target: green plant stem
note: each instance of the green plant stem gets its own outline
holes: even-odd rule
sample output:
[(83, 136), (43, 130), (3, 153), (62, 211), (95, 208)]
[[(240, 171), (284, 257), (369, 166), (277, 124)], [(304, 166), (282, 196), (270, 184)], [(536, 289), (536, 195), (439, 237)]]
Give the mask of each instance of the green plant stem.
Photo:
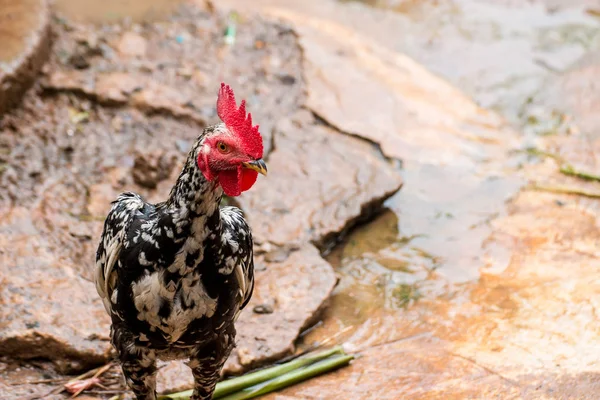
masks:
[[(218, 383), (212, 398), (217, 399), (240, 390), (278, 377), (289, 372), (309, 365), (337, 354), (344, 355), (343, 350), (339, 345), (328, 350), (316, 353), (308, 354), (283, 364), (261, 370), (238, 377), (232, 378)], [(160, 400), (182, 400), (187, 399), (192, 395), (192, 390), (188, 390), (182, 392), (161, 396)]]
[(531, 155), (541, 157), (546, 157), (554, 159), (557, 163), (561, 164), (564, 163), (564, 159), (560, 156), (556, 154), (544, 151), (534, 147), (530, 147), (530, 148), (525, 149), (525, 152)]
[(559, 170), (562, 174), (575, 177), (586, 180), (595, 181), (600, 181), (600, 175), (595, 174), (585, 171), (579, 170), (567, 163), (566, 163), (564, 159), (558, 155), (540, 150), (536, 148), (529, 148), (525, 150), (529, 154), (542, 157), (547, 157), (551, 158), (555, 160), (559, 166)]
[(581, 188), (568, 186), (554, 185), (534, 184), (531, 188), (535, 190), (557, 193), (567, 194), (578, 195), (591, 198), (600, 198), (600, 192), (594, 192), (586, 190)]
[(221, 400), (245, 400), (250, 399), (279, 390), (292, 385), (314, 377), (333, 370), (348, 364), (355, 357), (350, 355), (339, 355), (315, 363), (300, 369), (295, 370), (271, 380), (259, 384), (221, 398)]
[(596, 175), (589, 172), (578, 170), (570, 165), (566, 164), (560, 167), (560, 172), (565, 175), (572, 176), (586, 180), (595, 181), (600, 181), (600, 175)]

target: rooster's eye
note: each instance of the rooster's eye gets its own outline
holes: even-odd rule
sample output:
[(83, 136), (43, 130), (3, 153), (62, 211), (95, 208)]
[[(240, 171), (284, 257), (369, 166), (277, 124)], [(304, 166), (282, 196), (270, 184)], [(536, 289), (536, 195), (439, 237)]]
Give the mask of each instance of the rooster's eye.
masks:
[(222, 153), (226, 153), (229, 152), (229, 148), (226, 144), (222, 142), (218, 142), (217, 145), (218, 150)]

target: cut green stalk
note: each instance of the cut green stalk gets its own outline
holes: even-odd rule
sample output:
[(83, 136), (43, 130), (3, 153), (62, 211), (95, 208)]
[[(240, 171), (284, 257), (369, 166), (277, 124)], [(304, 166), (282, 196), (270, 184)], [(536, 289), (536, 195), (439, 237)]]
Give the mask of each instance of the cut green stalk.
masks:
[(559, 155), (547, 152), (534, 148), (528, 148), (526, 150), (528, 154), (539, 156), (552, 158), (556, 161), (559, 166), (559, 172), (565, 175), (571, 176), (586, 180), (595, 181), (600, 181), (600, 175), (590, 172), (582, 170), (577, 169), (571, 165), (565, 162), (565, 160), (561, 157)]
[(591, 198), (600, 198), (600, 192), (596, 191), (590, 191), (582, 188), (576, 187), (557, 185), (534, 184), (530, 187), (534, 190), (550, 192), (564, 194), (578, 195)]
[(560, 172), (566, 175), (577, 177), (585, 180), (596, 181), (600, 181), (600, 176), (592, 173), (590, 172), (578, 170), (576, 169), (572, 166), (567, 164), (560, 167)]
[(303, 381), (333, 370), (348, 364), (355, 357), (350, 355), (339, 355), (315, 363), (300, 369), (295, 370), (271, 380), (259, 384), (221, 398), (221, 400), (243, 400), (252, 399), (259, 396), (279, 390)]
[[(344, 355), (343, 349), (339, 346), (320, 352), (303, 356), (286, 363), (261, 370), (238, 377), (232, 378), (218, 383), (212, 398), (217, 399), (240, 390), (278, 377), (289, 372), (309, 365), (337, 354)], [(182, 392), (161, 396), (160, 400), (184, 400), (189, 398), (192, 394), (192, 390), (188, 390)]]
[(561, 164), (565, 162), (564, 161), (562, 157), (557, 154), (552, 153), (533, 147), (531, 147), (524, 150), (528, 153), (528, 154), (540, 157), (548, 157), (554, 159), (557, 163)]

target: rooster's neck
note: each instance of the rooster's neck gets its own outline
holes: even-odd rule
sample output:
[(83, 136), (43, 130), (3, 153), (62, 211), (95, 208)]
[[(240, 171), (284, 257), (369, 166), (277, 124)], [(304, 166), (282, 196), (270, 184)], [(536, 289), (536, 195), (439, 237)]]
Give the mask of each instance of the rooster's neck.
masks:
[(181, 219), (188, 219), (192, 220), (199, 217), (209, 217), (219, 210), (219, 206), (223, 195), (223, 191), (220, 185), (215, 181), (208, 181), (199, 169), (197, 165), (197, 153), (203, 142), (201, 137), (193, 147), (189, 154), (184, 167), (171, 191), (169, 198), (166, 203), (167, 207), (172, 210), (176, 210)]

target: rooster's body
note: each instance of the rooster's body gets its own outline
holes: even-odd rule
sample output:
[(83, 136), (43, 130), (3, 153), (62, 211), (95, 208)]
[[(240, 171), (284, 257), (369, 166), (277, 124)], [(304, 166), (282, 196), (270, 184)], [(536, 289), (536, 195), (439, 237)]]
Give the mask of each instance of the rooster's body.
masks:
[[(105, 222), (103, 235), (97, 253), (96, 282), (98, 291), (112, 320), (111, 340), (117, 352), (128, 384), (139, 399), (155, 400), (156, 359), (189, 359), (195, 382), (193, 399), (210, 399), (221, 370), (234, 345), (235, 337), (234, 320), (249, 300), (254, 286), (252, 239), (250, 230), (239, 209), (232, 207), (219, 208), (224, 189), (227, 195), (238, 195), (254, 183), (256, 170), (265, 174), (266, 168), (262, 160), (262, 140), (259, 148), (246, 149), (248, 159), (241, 162), (231, 154), (226, 158), (235, 168), (220, 159), (229, 154), (221, 151), (224, 141), (231, 149), (237, 145), (228, 139), (244, 138), (243, 126), (237, 125), (230, 107), (218, 104), (220, 118), (226, 123), (206, 128), (190, 152), (183, 170), (167, 201), (155, 205), (147, 203), (138, 195), (130, 192), (121, 194), (113, 204)], [(225, 86), (221, 88), (220, 98), (230, 96), (235, 107), (232, 90)], [(220, 152), (210, 155), (217, 145)]]

